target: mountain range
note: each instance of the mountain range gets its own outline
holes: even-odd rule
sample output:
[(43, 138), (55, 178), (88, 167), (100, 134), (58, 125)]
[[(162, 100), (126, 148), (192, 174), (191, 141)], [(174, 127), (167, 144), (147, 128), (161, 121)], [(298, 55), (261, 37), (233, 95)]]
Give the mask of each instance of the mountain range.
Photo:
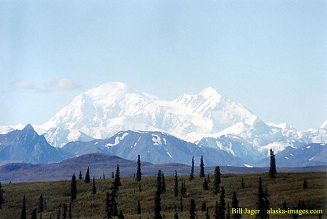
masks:
[[(185, 94), (172, 101), (166, 101), (154, 96), (135, 90), (120, 82), (107, 83), (76, 96), (70, 104), (63, 108), (48, 121), (41, 125), (33, 125), (39, 136), (43, 134), (48, 143), (44, 150), (58, 152), (60, 156), (53, 156), (53, 161), (57, 161), (72, 154), (79, 155), (91, 152), (111, 153), (129, 159), (135, 159), (140, 152), (147, 161), (157, 163), (174, 162), (189, 163), (190, 157), (195, 156), (196, 160), (201, 155), (207, 157), (208, 164), (242, 165), (258, 165), (264, 157), (268, 156), (269, 149), (273, 149), (276, 154), (293, 149), (297, 150), (313, 143), (327, 143), (327, 120), (318, 130), (299, 131), (287, 124), (276, 124), (263, 121), (241, 104), (233, 102), (220, 94), (213, 88), (209, 87), (195, 95)], [(3, 142), (7, 149), (0, 145), (1, 156), (8, 161), (18, 161), (22, 160), (18, 152), (11, 153), (7, 143)], [(5, 134), (17, 129), (24, 129), (25, 125), (20, 124), (16, 126), (0, 126), (0, 133)], [(29, 158), (31, 163), (43, 162), (42, 158)]]

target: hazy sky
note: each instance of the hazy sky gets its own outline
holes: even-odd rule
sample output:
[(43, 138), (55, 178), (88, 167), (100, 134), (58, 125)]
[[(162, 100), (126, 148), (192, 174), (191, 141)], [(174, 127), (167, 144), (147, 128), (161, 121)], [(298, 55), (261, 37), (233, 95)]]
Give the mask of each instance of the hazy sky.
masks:
[(29, 1), (0, 0), (0, 125), (23, 123), (40, 124), (46, 121), (67, 104), (78, 94), (105, 82), (120, 81), (135, 89), (146, 92), (167, 100), (175, 99), (184, 93), (194, 94), (209, 86), (214, 87), (218, 92), (232, 100), (241, 103), (263, 120), (277, 123), (286, 122), (298, 129), (318, 128), (327, 118), (327, 1), (294, 0), (254, 1), (249, 0), (203, 1), (182, 1), (170, 0), (154, 1), (92, 1), (55, 1), (51, 0)]

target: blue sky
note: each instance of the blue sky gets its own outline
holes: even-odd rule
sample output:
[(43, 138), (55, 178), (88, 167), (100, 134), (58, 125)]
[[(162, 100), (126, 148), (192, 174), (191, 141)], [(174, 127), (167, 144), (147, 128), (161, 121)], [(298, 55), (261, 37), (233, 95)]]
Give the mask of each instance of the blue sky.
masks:
[(263, 120), (277, 123), (286, 122), (301, 130), (319, 127), (327, 118), (327, 3), (323, 1), (298, 0), (254, 1), (231, 0), (219, 1), (30, 1), (0, 0), (0, 7), (0, 108), (0, 125), (23, 123), (40, 124), (46, 121), (60, 109), (69, 103), (77, 94), (109, 81), (120, 81), (138, 90), (150, 93), (166, 100), (172, 100), (184, 93), (194, 94), (209, 86), (214, 87), (218, 92), (236, 102), (240, 102)]

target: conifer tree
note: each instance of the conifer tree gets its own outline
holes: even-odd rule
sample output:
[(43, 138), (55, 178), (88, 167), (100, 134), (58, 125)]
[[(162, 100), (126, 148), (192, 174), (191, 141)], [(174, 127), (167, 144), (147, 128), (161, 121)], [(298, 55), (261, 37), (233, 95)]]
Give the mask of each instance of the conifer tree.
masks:
[(190, 174), (189, 180), (193, 180), (194, 178), (194, 157), (192, 157), (191, 171)]
[(72, 177), (71, 184), (71, 201), (74, 201), (77, 197), (77, 189), (76, 185), (77, 185), (76, 181), (75, 172)]
[(214, 178), (214, 184), (213, 188), (214, 186), (213, 190), (214, 194), (218, 194), (219, 192), (219, 188), (221, 180), (221, 178), (220, 167), (218, 166), (215, 167)]
[(209, 186), (206, 178), (204, 179), (203, 188), (205, 190), (209, 190)]
[(124, 215), (121, 209), (118, 215), (118, 219), (124, 219)]
[(230, 206), (228, 202), (227, 207), (226, 219), (231, 219), (230, 212)]
[(44, 202), (42, 193), (39, 197), (38, 206), (38, 213), (43, 212), (44, 208)]
[(96, 194), (96, 188), (95, 181), (95, 177), (93, 177), (92, 190), (92, 194)]
[(107, 217), (108, 217), (110, 205), (109, 192), (106, 193), (105, 206), (105, 211), (107, 215)]
[(165, 193), (166, 191), (166, 186), (164, 173), (162, 173), (162, 193)]
[(179, 219), (178, 213), (175, 207), (175, 210), (174, 219)]
[(72, 219), (70, 218), (72, 218), (72, 205), (70, 202), (69, 207), (68, 218)]
[(242, 176), (241, 183), (241, 188), (245, 188), (244, 178)]
[(220, 193), (220, 197), (218, 209), (219, 210), (218, 212), (219, 218), (224, 219), (225, 219), (225, 212), (226, 208), (225, 201), (225, 190), (223, 186), (222, 185)]
[(307, 189), (308, 187), (306, 178), (304, 178), (303, 187), (303, 189)]
[(31, 215), (31, 219), (37, 219), (37, 209), (36, 208), (32, 211)]
[(174, 182), (174, 196), (177, 197), (178, 195), (178, 179), (177, 172), (175, 169)]
[[(239, 202), (237, 198), (236, 192), (233, 192), (232, 201), (232, 208), (236, 209), (240, 207), (238, 205), (239, 203)], [(234, 219), (240, 219), (241, 217), (241, 215), (239, 214), (233, 214), (232, 217)]]
[(265, 201), (265, 195), (262, 186), (262, 181), (260, 176), (259, 178), (259, 184), (257, 197), (256, 208), (258, 210), (260, 210), (258, 215), (257, 213), (256, 218), (258, 219), (264, 219), (268, 218), (266, 206)]
[(196, 212), (195, 214), (196, 210), (196, 205), (194, 199), (191, 199), (190, 210), (190, 219), (195, 219), (196, 217)]
[(111, 178), (115, 178), (114, 172), (112, 172)]
[(141, 214), (141, 209), (140, 200), (138, 200), (137, 207), (137, 214), (141, 215), (139, 214)]
[(214, 218), (215, 219), (220, 219), (219, 214), (219, 206), (217, 200), (215, 204)]
[(23, 201), (23, 202), (21, 214), (21, 219), (27, 219), (26, 214), (26, 205), (25, 201), (26, 203), (25, 196), (24, 194)]
[(207, 205), (206, 207), (206, 202), (203, 202), (201, 208), (202, 213), (203, 212), (206, 211)]
[(180, 199), (180, 211), (183, 212), (183, 197), (181, 194)]
[(67, 215), (67, 204), (63, 204), (63, 219), (66, 219)]
[(114, 179), (115, 186), (119, 187), (120, 186), (121, 186), (120, 174), (119, 165), (117, 164), (115, 176), (115, 181)]
[(79, 180), (82, 180), (82, 174), (80, 169), (79, 176)]
[(200, 161), (200, 175), (199, 173), (200, 178), (203, 177), (205, 177), (204, 169), (203, 156), (201, 156)]
[(163, 218), (162, 217), (160, 213), (161, 211), (161, 198), (160, 196), (162, 192), (161, 189), (162, 189), (161, 174), (161, 170), (159, 170), (157, 176), (157, 190), (155, 196), (154, 203), (155, 201), (154, 205), (155, 203), (154, 210), (154, 218), (159, 219)]
[(140, 155), (138, 155), (137, 164), (136, 180), (137, 181), (141, 181), (141, 168)]
[(86, 183), (90, 183), (90, 177), (89, 168), (88, 166), (87, 170), (84, 181)]
[(283, 203), (282, 209), (286, 211), (288, 210), (287, 205), (285, 200)]
[(185, 180), (183, 180), (181, 186), (181, 196), (185, 196), (186, 194), (186, 185)]
[(275, 160), (275, 156), (273, 151), (274, 150), (270, 149), (270, 162), (269, 177), (271, 178), (275, 178), (275, 177), (277, 173)]
[(2, 186), (0, 181), (0, 209), (2, 209), (2, 206), (4, 203), (3, 191)]
[(209, 210), (208, 212), (208, 207), (206, 208), (205, 219), (210, 219)]

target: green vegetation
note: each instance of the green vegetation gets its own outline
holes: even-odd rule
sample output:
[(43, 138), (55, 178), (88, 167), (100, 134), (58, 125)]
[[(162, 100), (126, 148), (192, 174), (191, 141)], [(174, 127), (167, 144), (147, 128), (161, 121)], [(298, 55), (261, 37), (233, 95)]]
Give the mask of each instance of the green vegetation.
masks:
[[(191, 199), (194, 199), (194, 211), (198, 218), (207, 218), (207, 211), (210, 218), (214, 218), (216, 201), (218, 205), (218, 213), (224, 210), (220, 203), (223, 198), (227, 210), (228, 204), (232, 207), (238, 206), (243, 208), (256, 209), (256, 202), (258, 198), (258, 181), (260, 176), (263, 193), (269, 192), (269, 207), (273, 208), (294, 207), (298, 208), (299, 204), (306, 209), (320, 209), (324, 211), (323, 219), (327, 210), (326, 201), (327, 189), (326, 185), (327, 173), (279, 173), (272, 180), (266, 172), (261, 174), (222, 174), (220, 178), (220, 187), (224, 186), (224, 197), (222, 197), (222, 188), (218, 194), (214, 194), (214, 189), (203, 190), (203, 179), (196, 175), (193, 180), (189, 182), (189, 176), (178, 176), (178, 181), (180, 185), (185, 183), (185, 195), (181, 198), (180, 187), (177, 196), (174, 195), (175, 181), (175, 176), (165, 176), (166, 192), (160, 194), (160, 202), (157, 207), (162, 217), (171, 218), (190, 218)], [(57, 213), (66, 214), (68, 219), (71, 211), (72, 218), (103, 218), (107, 215), (106, 210), (106, 193), (107, 195), (107, 208), (112, 206), (111, 193), (114, 197), (117, 193), (116, 201), (118, 208), (118, 216), (121, 210), (125, 218), (154, 218), (156, 192), (161, 190), (162, 182), (157, 185), (157, 177), (152, 177), (142, 177), (142, 181), (136, 181), (134, 177), (117, 179), (96, 179), (96, 194), (93, 194), (92, 185), (81, 180), (76, 181), (77, 197), (70, 205), (71, 197), (71, 180), (54, 182), (20, 183), (2, 184), (4, 203), (0, 212), (1, 218), (7, 219), (16, 218), (21, 218), (22, 214), (30, 218), (35, 209), (40, 205), (40, 194), (42, 194), (43, 209), (42, 213), (42, 219), (57, 218)], [(279, 215), (270, 215), (270, 218), (292, 218), (292, 215), (283, 216)], [(26, 214), (22, 209), (22, 199), (25, 194)], [(303, 179), (307, 179), (309, 185), (307, 189), (303, 189)], [(318, 218), (318, 215), (306, 215), (298, 218)], [(117, 186), (120, 182), (119, 190), (110, 189), (113, 185)], [(242, 214), (242, 218), (254, 218), (254, 216)], [(240, 183), (243, 177), (245, 183), (243, 189)], [(214, 180), (209, 183), (209, 187), (213, 188)], [(183, 212), (179, 209), (183, 204)], [(37, 218), (41, 217), (39, 212)], [(139, 186), (143, 187), (140, 191)], [(119, 169), (116, 174), (119, 175)]]

